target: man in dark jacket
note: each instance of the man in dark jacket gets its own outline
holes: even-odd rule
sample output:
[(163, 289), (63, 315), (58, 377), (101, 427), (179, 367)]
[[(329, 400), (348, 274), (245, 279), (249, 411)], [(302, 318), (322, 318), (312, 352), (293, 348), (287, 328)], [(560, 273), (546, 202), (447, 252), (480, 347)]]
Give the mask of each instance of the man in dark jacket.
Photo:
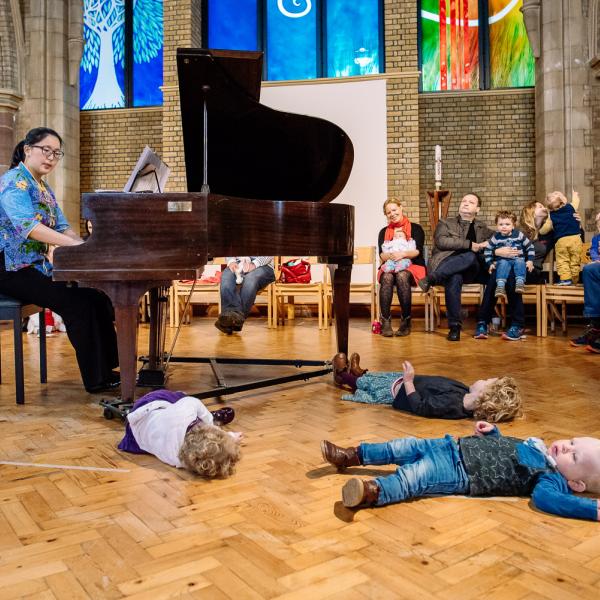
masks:
[(461, 290), (463, 283), (486, 283), (488, 276), (483, 260), (483, 251), (488, 245), (487, 241), (494, 232), (483, 222), (475, 218), (481, 209), (481, 200), (475, 193), (469, 193), (462, 198), (457, 216), (439, 221), (434, 234), (434, 244), (431, 258), (428, 265), (428, 275), (417, 283), (425, 293), (433, 285), (443, 285), (445, 289), (445, 296), (449, 328), (448, 340), (457, 342), (460, 338), (461, 320)]

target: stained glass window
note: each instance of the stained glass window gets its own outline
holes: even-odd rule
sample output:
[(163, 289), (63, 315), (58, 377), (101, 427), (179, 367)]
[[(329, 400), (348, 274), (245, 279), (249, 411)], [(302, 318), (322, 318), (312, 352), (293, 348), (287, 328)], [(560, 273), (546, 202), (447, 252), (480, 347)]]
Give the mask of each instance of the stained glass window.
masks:
[(316, 78), (318, 73), (317, 52), (317, 26), (316, 11), (313, 7), (304, 14), (300, 11), (289, 12), (285, 9), (281, 11), (282, 3), (268, 2), (266, 20), (267, 37), (266, 52), (267, 80), (280, 80), (309, 79)]
[(490, 82), (492, 88), (516, 87), (533, 86), (535, 82), (534, 59), (527, 35), (521, 11), (522, 0), (489, 0), (490, 71)]
[(379, 72), (380, 20), (380, 4), (378, 0), (363, 0), (351, 4), (345, 0), (328, 0), (326, 4), (327, 16), (327, 76), (334, 77), (360, 75)]
[[(120, 108), (128, 106), (162, 105), (162, 94), (159, 88), (162, 84), (163, 26), (163, 0), (102, 0), (84, 0), (84, 37), (86, 42), (80, 68), (80, 107), (85, 110), (90, 109)], [(126, 38), (126, 22), (130, 18), (132, 36)]]
[(245, 50), (259, 50), (258, 37), (257, 0), (208, 0), (208, 14), (211, 25), (208, 32), (208, 47), (216, 49)]
[(521, 12), (523, 0), (421, 0), (419, 4), (421, 86), (423, 91), (465, 90), (504, 87), (534, 86), (534, 63)]
[[(208, 0), (208, 44), (210, 48), (253, 50), (263, 50), (265, 54), (265, 79), (272, 80), (308, 79), (322, 76), (335, 77), (382, 72), (382, 0), (362, 0), (350, 3), (346, 0)], [(247, 29), (248, 33), (240, 34), (239, 29)]]

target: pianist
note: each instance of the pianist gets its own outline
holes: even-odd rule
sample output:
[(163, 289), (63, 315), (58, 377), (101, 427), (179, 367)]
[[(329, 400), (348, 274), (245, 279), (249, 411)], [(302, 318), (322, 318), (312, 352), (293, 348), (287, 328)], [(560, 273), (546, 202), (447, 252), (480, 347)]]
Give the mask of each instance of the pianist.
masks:
[[(215, 323), (215, 327), (229, 336), (235, 331), (240, 331), (255, 301), (257, 293), (275, 280), (273, 256), (254, 256), (250, 257), (228, 257), (227, 267), (222, 274), (220, 287), (221, 301), (221, 313)], [(242, 263), (242, 283), (237, 286), (236, 281), (240, 261), (237, 259), (250, 258), (250, 262), (245, 259)]]
[(61, 137), (52, 129), (42, 127), (30, 130), (25, 139), (18, 144), (14, 150), (11, 167), (0, 179), (0, 292), (26, 303), (51, 309), (63, 318), (69, 339), (73, 345), (84, 385), (88, 392), (93, 393), (107, 390), (119, 384), (119, 375), (111, 370), (119, 365), (112, 307), (108, 298), (97, 290), (73, 287), (52, 280), (52, 265), (48, 257), (49, 246), (71, 246), (83, 243), (81, 239), (69, 226), (57, 202), (53, 192), (43, 178), (53, 171), (64, 154)]

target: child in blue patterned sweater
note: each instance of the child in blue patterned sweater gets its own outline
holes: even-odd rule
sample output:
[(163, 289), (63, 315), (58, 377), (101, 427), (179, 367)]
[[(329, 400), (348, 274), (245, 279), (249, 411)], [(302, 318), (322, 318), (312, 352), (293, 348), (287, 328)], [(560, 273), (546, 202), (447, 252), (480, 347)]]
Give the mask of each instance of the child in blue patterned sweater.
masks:
[[(522, 232), (515, 228), (516, 224), (516, 215), (509, 211), (501, 211), (496, 214), (495, 220), (497, 231), (489, 240), (484, 252), (485, 261), (490, 273), (496, 269), (496, 286), (495, 297), (506, 297), (506, 283), (512, 270), (515, 276), (515, 292), (523, 294), (525, 287), (526, 270), (530, 272), (534, 269), (533, 261), (535, 257), (534, 245)], [(520, 254), (513, 258), (503, 258), (495, 256), (494, 251), (502, 247), (516, 248)]]

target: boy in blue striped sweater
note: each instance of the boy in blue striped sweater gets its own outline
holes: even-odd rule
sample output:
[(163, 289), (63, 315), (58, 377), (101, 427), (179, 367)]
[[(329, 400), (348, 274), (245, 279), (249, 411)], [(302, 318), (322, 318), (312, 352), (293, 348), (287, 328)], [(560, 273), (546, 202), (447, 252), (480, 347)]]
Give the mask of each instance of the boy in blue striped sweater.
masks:
[[(484, 258), (490, 273), (496, 269), (496, 288), (495, 297), (506, 297), (506, 282), (512, 270), (515, 276), (515, 291), (520, 294), (524, 293), (526, 270), (532, 272), (535, 253), (533, 244), (522, 232), (515, 228), (516, 224), (516, 215), (509, 211), (499, 211), (496, 216), (495, 220), (497, 231), (488, 241), (488, 245), (484, 252)], [(502, 258), (495, 256), (494, 251), (502, 247), (510, 247), (518, 250), (519, 254), (513, 258)]]

